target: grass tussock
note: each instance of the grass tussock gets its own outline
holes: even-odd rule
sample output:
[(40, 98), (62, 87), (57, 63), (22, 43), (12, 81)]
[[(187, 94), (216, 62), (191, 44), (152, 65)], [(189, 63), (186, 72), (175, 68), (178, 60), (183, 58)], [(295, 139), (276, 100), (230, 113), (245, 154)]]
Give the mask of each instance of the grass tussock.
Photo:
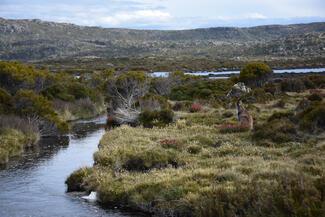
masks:
[(3, 165), (7, 163), (11, 157), (15, 157), (21, 155), (23, 152), (25, 147), (28, 146), (37, 142), (39, 138), (34, 134), (24, 134), (23, 132), (16, 129), (5, 128), (1, 128), (3, 129), (0, 129), (0, 165)]
[[(298, 114), (295, 109), (304, 96), (299, 94), (292, 96), (284, 96), (285, 106), (274, 106), (275, 101), (267, 101), (267, 103), (255, 103), (248, 107), (258, 124), (252, 132), (247, 130), (220, 132), (220, 126), (233, 126), (236, 122), (235, 109), (219, 109), (209, 108), (193, 113), (178, 110), (175, 115), (179, 118), (175, 123), (160, 127), (149, 128), (122, 126), (106, 133), (100, 143), (100, 149), (94, 156), (95, 164), (91, 173), (84, 178), (80, 174), (77, 183), (83, 183), (87, 188), (98, 192), (100, 201), (104, 204), (130, 208), (150, 213), (156, 216), (190, 216), (245, 217), (249, 216), (272, 217), (316, 217), (324, 215), (325, 193), (325, 146), (323, 134), (322, 103), (318, 101)], [(302, 129), (301, 121), (307, 121), (318, 130), (312, 132)]]

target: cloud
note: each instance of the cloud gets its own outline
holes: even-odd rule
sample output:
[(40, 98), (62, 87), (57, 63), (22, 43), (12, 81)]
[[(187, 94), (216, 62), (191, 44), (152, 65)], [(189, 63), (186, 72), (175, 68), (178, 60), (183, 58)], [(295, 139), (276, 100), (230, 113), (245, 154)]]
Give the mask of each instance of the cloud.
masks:
[(33, 19), (35, 18), (50, 21), (66, 22), (81, 25), (88, 25), (93, 26), (130, 28), (151, 29), (182, 29), (221, 26), (249, 26), (269, 24), (284, 24), (305, 21), (319, 21), (320, 17), (325, 21), (325, 5), (324, 0), (234, 0), (201, 0), (197, 1), (187, 0), (45, 0), (0, 0), (0, 17), (16, 19)]
[(158, 10), (139, 10), (137, 11), (126, 12), (126, 11), (116, 13), (112, 16), (108, 16), (100, 17), (97, 19), (102, 23), (108, 25), (116, 26), (120, 25), (124, 25), (131, 22), (133, 23), (135, 22), (139, 23), (148, 24), (158, 23), (170, 21), (172, 17), (169, 13)]

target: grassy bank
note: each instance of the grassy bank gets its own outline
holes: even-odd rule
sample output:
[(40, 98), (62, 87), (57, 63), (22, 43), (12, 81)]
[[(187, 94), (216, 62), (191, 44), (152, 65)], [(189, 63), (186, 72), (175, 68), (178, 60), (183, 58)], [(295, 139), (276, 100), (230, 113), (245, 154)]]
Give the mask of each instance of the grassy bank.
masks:
[(14, 129), (7, 128), (5, 129), (0, 129), (0, 165), (5, 165), (9, 160), (12, 157), (20, 156), (23, 153), (25, 148), (29, 146), (33, 145), (37, 143), (39, 139), (39, 135), (38, 135), (34, 133), (24, 133), (21, 131)]
[[(96, 165), (91, 169), (83, 169), (74, 173), (69, 180), (68, 185), (79, 190), (94, 190), (98, 192), (100, 201), (105, 205), (115, 205), (143, 211), (159, 216), (295, 216), (323, 216), (325, 209), (325, 144), (323, 128), (313, 132), (302, 129), (306, 120), (311, 125), (313, 119), (321, 117), (325, 105), (319, 102), (301, 116), (301, 121), (291, 123), (296, 116), (291, 114), (307, 93), (296, 93), (282, 95), (279, 99), (285, 101), (284, 105), (275, 100), (262, 104), (255, 102), (249, 105), (249, 110), (253, 115), (257, 126), (253, 132), (247, 132), (229, 133), (221, 128), (227, 123), (235, 123), (235, 109), (213, 108), (207, 105), (199, 113), (177, 112), (178, 120), (175, 124), (162, 128), (147, 129), (142, 127), (134, 128), (123, 126), (106, 133), (100, 143), (100, 149), (94, 156)], [(261, 135), (261, 128), (265, 133)]]

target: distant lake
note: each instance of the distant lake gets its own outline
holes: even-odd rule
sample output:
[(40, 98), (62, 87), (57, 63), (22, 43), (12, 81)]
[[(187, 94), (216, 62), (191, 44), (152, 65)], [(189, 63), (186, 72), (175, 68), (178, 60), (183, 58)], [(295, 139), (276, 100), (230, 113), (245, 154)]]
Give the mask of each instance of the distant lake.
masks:
[[(229, 77), (231, 75), (235, 75), (240, 73), (240, 71), (238, 70), (236, 71), (211, 71), (213, 72), (207, 71), (202, 71), (190, 72), (186, 72), (185, 74), (197, 76), (212, 76), (210, 77), (216, 76), (220, 79), (225, 79)], [(275, 68), (274, 73), (278, 74), (289, 73), (297, 74), (312, 73), (318, 73), (325, 72), (325, 68), (301, 68), (299, 69), (276, 69)], [(154, 72), (150, 74), (153, 77), (169, 77), (167, 76), (171, 73), (169, 72)]]

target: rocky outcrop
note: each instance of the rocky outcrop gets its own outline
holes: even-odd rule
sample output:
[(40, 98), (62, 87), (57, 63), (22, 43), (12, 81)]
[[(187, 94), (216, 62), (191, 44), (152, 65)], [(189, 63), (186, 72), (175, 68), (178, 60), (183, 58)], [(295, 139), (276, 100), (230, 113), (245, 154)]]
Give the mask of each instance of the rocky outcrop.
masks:
[(244, 83), (240, 82), (236, 84), (235, 84), (229, 92), (228, 91), (227, 97), (234, 97), (239, 98), (243, 95), (251, 92), (251, 88), (247, 87)]

